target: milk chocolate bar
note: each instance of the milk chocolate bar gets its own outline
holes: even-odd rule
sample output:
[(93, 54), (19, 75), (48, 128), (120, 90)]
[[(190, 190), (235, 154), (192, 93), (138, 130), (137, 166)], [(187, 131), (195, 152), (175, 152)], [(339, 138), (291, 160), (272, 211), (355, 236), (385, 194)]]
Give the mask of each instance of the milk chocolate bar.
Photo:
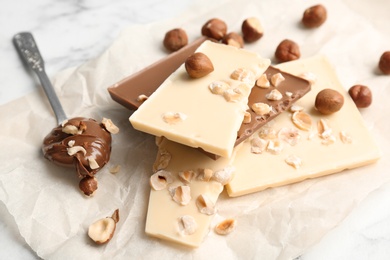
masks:
[(175, 52), (158, 61), (136, 73), (124, 79), (107, 89), (112, 99), (118, 103), (131, 110), (136, 110), (143, 102), (142, 95), (148, 97), (176, 70), (182, 65), (188, 56), (194, 53), (197, 48), (208, 38), (202, 37), (194, 41), (190, 44)]

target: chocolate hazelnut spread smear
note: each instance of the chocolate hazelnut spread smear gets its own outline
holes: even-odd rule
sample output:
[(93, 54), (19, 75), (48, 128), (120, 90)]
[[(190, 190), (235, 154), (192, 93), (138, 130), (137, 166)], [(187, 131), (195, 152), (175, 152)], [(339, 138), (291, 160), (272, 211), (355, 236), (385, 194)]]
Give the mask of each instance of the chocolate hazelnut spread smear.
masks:
[(82, 178), (95, 175), (110, 159), (111, 147), (111, 134), (105, 129), (104, 125), (93, 119), (77, 117), (68, 120), (68, 121), (54, 128), (44, 139), (42, 147), (44, 157), (58, 165), (68, 167), (75, 167), (76, 170), (79, 177)]

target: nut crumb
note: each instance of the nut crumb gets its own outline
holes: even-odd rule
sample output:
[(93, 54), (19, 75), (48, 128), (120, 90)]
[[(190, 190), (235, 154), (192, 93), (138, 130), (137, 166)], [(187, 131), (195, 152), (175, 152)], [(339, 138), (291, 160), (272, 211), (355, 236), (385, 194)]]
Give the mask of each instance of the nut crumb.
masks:
[(85, 156), (87, 152), (85, 148), (81, 146), (73, 146), (69, 148), (67, 148), (67, 151), (68, 155), (72, 156), (79, 152), (82, 152), (84, 156)]
[(271, 82), (273, 86), (278, 87), (281, 83), (282, 82), (285, 80), (284, 76), (280, 73), (275, 73), (275, 74), (271, 76)]
[(194, 171), (190, 170), (186, 170), (186, 171), (179, 172), (179, 179), (185, 184), (189, 184), (195, 176), (196, 175)]
[(211, 83), (210, 82), (209, 87), (210, 91), (214, 94), (221, 95), (230, 87), (229, 84), (223, 81), (215, 81)]
[(68, 143), (69, 148), (70, 147), (73, 147), (75, 143), (75, 140), (70, 140)]
[(192, 216), (188, 215), (184, 215), (184, 216), (178, 218), (178, 226), (179, 234), (184, 235), (191, 235), (195, 233), (198, 227), (198, 226), (195, 220)]
[(350, 134), (345, 131), (340, 131), (340, 138), (343, 143), (348, 144), (352, 143), (352, 141), (353, 141), (351, 136), (350, 135)]
[(113, 134), (115, 134), (119, 133), (119, 128), (110, 120), (112, 119), (103, 118), (102, 121), (102, 123), (107, 131)]
[(267, 93), (266, 96), (267, 99), (273, 101), (281, 100), (283, 97), (283, 96), (277, 89), (273, 89), (273, 90), (270, 91), (272, 92)]
[(200, 213), (208, 215), (211, 215), (215, 214), (216, 211), (214, 203), (210, 200), (210, 198), (203, 194), (202, 194), (198, 196), (196, 200), (196, 205)]
[(269, 141), (267, 147), (267, 151), (273, 154), (277, 155), (281, 153), (283, 149), (283, 144), (280, 140), (276, 139)]
[(318, 134), (322, 139), (321, 143), (325, 145), (330, 145), (336, 142), (336, 138), (333, 134), (333, 130), (330, 127), (326, 119), (320, 119), (317, 124)]
[(111, 174), (114, 174), (118, 173), (121, 169), (121, 165), (116, 165), (112, 167), (111, 167), (109, 171)]
[(162, 148), (158, 150), (158, 152), (157, 157), (155, 162), (153, 165), (153, 169), (155, 172), (166, 168), (169, 164), (170, 160), (171, 160), (172, 156), (169, 152), (169, 151), (163, 148)]
[(257, 80), (256, 82), (256, 86), (260, 87), (261, 88), (268, 88), (270, 87), (270, 83), (268, 79), (266, 74), (262, 74)]
[(159, 170), (150, 177), (150, 186), (156, 191), (164, 189), (168, 186), (167, 185), (173, 182), (173, 177), (171, 173), (167, 171), (163, 170)]
[(72, 125), (66, 125), (62, 128), (62, 132), (72, 135), (75, 135), (79, 133), (79, 129), (76, 126)]
[(140, 102), (143, 102), (147, 100), (148, 98), (149, 97), (143, 94), (142, 94), (138, 96), (136, 100)]
[(292, 116), (292, 120), (295, 126), (296, 126), (300, 129), (306, 131), (310, 131), (310, 130), (312, 126), (312, 120), (310, 115), (302, 111), (296, 111), (298, 112), (294, 112)]
[(278, 133), (278, 138), (286, 142), (292, 146), (296, 145), (300, 139), (301, 138), (300, 134), (298, 130), (294, 128), (284, 127), (285, 128), (281, 128)]
[(259, 137), (255, 137), (251, 139), (251, 153), (258, 154), (260, 154), (266, 150), (268, 143), (268, 141), (262, 138)]
[(91, 156), (88, 156), (87, 158), (89, 165), (92, 170), (100, 168), (99, 167), (99, 166), (96, 160), (96, 159)]
[(243, 94), (237, 89), (231, 89), (231, 88), (224, 91), (223, 96), (227, 102), (236, 102), (240, 101), (243, 97)]
[(203, 181), (208, 181), (212, 178), (213, 174), (213, 170), (207, 168), (205, 169), (199, 169), (199, 173), (197, 177), (198, 180)]
[(191, 200), (191, 190), (189, 186), (185, 186), (181, 185), (177, 187), (172, 191), (172, 199), (179, 204), (184, 206), (188, 204)]
[(237, 80), (243, 82), (249, 83), (253, 83), (255, 79), (255, 77), (254, 73), (250, 70), (243, 68), (238, 68), (231, 73), (230, 77), (235, 80)]
[(233, 174), (235, 170), (234, 167), (230, 166), (228, 166), (223, 169), (215, 172), (214, 173), (212, 177), (212, 179), (222, 184), (223, 185), (225, 185), (230, 182), (233, 177)]
[(285, 160), (286, 163), (291, 166), (295, 168), (296, 169), (300, 168), (300, 167), (302, 163), (302, 162), (301, 158), (295, 155), (289, 155)]
[(237, 222), (235, 219), (229, 218), (230, 219), (226, 219), (216, 225), (214, 230), (215, 230), (216, 233), (220, 235), (227, 235), (229, 234), (236, 228)]
[(260, 102), (256, 103), (253, 103), (251, 107), (254, 112), (258, 115), (263, 115), (267, 114), (271, 112), (271, 108), (268, 104)]
[(183, 113), (177, 112), (166, 112), (162, 114), (162, 118), (164, 122), (170, 124), (175, 124), (184, 121), (187, 117), (188, 116)]
[(248, 124), (251, 123), (251, 114), (250, 113), (246, 111), (244, 114), (243, 124), (244, 122), (244, 124)]

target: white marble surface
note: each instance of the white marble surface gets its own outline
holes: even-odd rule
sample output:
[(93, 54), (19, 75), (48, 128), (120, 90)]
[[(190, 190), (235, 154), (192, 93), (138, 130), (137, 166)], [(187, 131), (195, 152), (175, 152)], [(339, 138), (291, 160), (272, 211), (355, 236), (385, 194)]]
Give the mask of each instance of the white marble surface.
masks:
[[(0, 10), (0, 22), (1, 26), (0, 35), (0, 105), (36, 90), (39, 86), (24, 69), (11, 42), (12, 35), (21, 31), (31, 31), (34, 35), (46, 62), (46, 66), (49, 76), (53, 76), (56, 72), (69, 67), (77, 66), (90, 59), (96, 57), (109, 46), (123, 28), (132, 24), (143, 24), (168, 19), (177, 15), (190, 7), (192, 0), (137, 0), (127, 1), (123, 0), (113, 1), (109, 0), (59, 1), (40, 0), (32, 1), (23, 0), (6, 3)], [(304, 254), (299, 258), (304, 260), (319, 259), (390, 259), (390, 183), (385, 183), (359, 204), (344, 221)], [(19, 234), (16, 224), (4, 205), (0, 202), (0, 259), (36, 259), (37, 257)], [(369, 1), (361, 0), (357, 1), (345, 0), (357, 11), (372, 20), (374, 26), (390, 32), (389, 26), (389, 5), (386, 0)], [(383, 3), (386, 8), (379, 8)]]

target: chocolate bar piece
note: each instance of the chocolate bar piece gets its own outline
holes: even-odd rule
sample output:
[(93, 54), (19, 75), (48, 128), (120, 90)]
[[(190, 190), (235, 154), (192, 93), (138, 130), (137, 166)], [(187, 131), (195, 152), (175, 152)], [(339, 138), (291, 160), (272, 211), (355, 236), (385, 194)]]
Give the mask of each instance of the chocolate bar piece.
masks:
[[(148, 97), (163, 83), (165, 79), (175, 71), (180, 65), (184, 63), (185, 59), (197, 49), (207, 38), (202, 37), (178, 51), (173, 53), (140, 71), (126, 78), (114, 85), (108, 88), (109, 93), (114, 101), (132, 110), (136, 110), (143, 102), (143, 97)], [(251, 109), (247, 109), (251, 116), (251, 122), (242, 124), (237, 135), (236, 145), (242, 142), (258, 129), (287, 109), (296, 101), (310, 91), (311, 87), (309, 82), (304, 79), (282, 71), (271, 66), (265, 72), (270, 83), (273, 75), (280, 73), (284, 79), (276, 87), (271, 84), (270, 88), (253, 87), (250, 95), (248, 104), (249, 108), (255, 103), (265, 103), (272, 107), (271, 111), (263, 115), (258, 115)], [(281, 100), (269, 100), (267, 96), (273, 88), (277, 90), (282, 94)], [(207, 152), (205, 153), (212, 158), (216, 159), (219, 157)]]
[[(309, 92), (311, 88), (310, 83), (306, 80), (288, 73), (282, 71), (271, 66), (269, 66), (265, 73), (269, 82), (271, 82), (271, 77), (279, 73), (283, 76), (284, 80), (279, 83), (277, 87), (271, 86), (267, 88), (263, 88), (256, 86), (252, 89), (249, 99), (248, 105), (250, 109), (253, 104), (261, 102), (273, 107), (270, 112), (263, 115), (258, 115), (251, 109), (247, 110), (251, 115), (251, 122), (246, 124), (244, 122), (239, 129), (235, 145), (237, 145), (247, 138), (258, 129), (265, 124), (277, 116), (282, 112), (290, 108), (293, 103)], [(273, 90), (277, 90), (282, 94), (282, 98), (278, 100), (271, 100), (266, 96)]]
[(188, 56), (194, 53), (197, 48), (208, 38), (202, 36), (190, 44), (175, 52), (158, 61), (136, 73), (124, 79), (107, 89), (112, 99), (118, 103), (131, 110), (136, 110), (143, 102), (142, 98), (138, 98), (143, 95), (148, 97), (176, 70), (182, 65)]

